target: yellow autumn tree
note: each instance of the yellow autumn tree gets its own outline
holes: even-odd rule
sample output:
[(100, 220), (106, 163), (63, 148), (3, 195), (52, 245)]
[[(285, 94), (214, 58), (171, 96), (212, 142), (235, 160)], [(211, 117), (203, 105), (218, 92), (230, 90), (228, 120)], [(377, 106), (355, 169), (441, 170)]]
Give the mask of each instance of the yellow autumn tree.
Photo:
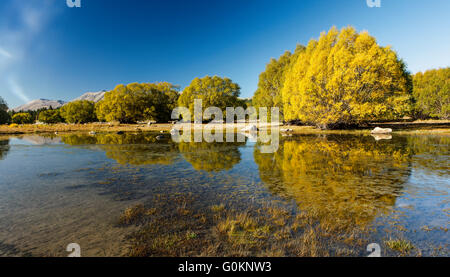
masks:
[[(265, 71), (260, 74), (259, 77), (258, 87), (252, 99), (252, 103), (255, 108), (264, 107), (270, 108), (273, 107), (278, 107), (282, 118), (283, 113), (283, 109), (281, 93), (284, 83), (284, 79), (285, 73), (289, 67), (292, 60), (295, 60), (300, 52), (304, 51), (305, 47), (298, 44), (293, 55), (290, 51), (287, 51), (277, 59), (272, 58), (266, 66)], [(269, 115), (270, 113), (270, 109), (268, 109)]]
[(96, 114), (100, 120), (109, 121), (118, 121), (122, 123), (134, 123), (138, 121), (151, 120), (159, 122), (165, 122), (170, 121), (172, 109), (174, 109), (178, 100), (178, 87), (166, 82), (158, 83), (133, 83), (126, 85), (119, 85), (113, 90), (106, 93), (104, 99), (96, 104)]
[(438, 69), (430, 70), (423, 73), (419, 72), (413, 76), (413, 81), (414, 85), (413, 94), (415, 102), (415, 108), (416, 116), (420, 118), (428, 118), (432, 117), (444, 119), (450, 119), (450, 67)]
[(311, 123), (323, 128), (336, 127), (345, 124), (358, 124), (368, 121), (400, 118), (410, 113), (411, 109), (411, 98), (412, 82), (405, 65), (390, 47), (382, 47), (378, 45), (375, 39), (366, 32), (357, 33), (353, 27), (344, 28), (340, 31), (334, 26), (327, 33), (323, 32), (318, 40), (311, 40), (305, 50), (298, 54), (296, 61), (292, 61), (292, 65), (286, 73), (282, 94), (285, 120), (294, 120), (298, 119), (304, 122)]
[(187, 107), (190, 111), (191, 115), (191, 119), (194, 119), (194, 100), (202, 100), (203, 111), (209, 107), (216, 107), (220, 108), (225, 116), (227, 107), (244, 107), (245, 105), (244, 101), (238, 98), (240, 94), (240, 86), (228, 78), (224, 78), (217, 76), (210, 77), (209, 75), (202, 78), (196, 78), (191, 82), (189, 86), (184, 89), (178, 100), (178, 105), (181, 107)]

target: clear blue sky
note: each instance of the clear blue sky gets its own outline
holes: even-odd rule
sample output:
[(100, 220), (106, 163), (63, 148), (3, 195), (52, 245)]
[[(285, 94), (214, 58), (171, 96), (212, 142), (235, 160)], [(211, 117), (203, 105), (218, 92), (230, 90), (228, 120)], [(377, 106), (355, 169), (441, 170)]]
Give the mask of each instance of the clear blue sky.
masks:
[(340, 28), (351, 25), (360, 30), (367, 30), (383, 45), (391, 45), (407, 63), (410, 71), (415, 72), (433, 68), (450, 66), (450, 0), (381, 0), (381, 8), (369, 8), (364, 0), (321, 1), (281, 0), (148, 0), (81, 0), (82, 8), (68, 8), (65, 0), (0, 0), (0, 95), (13, 107), (38, 98), (61, 100), (72, 100), (87, 91), (109, 90), (121, 83), (166, 81), (186, 87), (193, 78), (208, 75), (227, 76), (242, 86), (242, 97), (251, 97), (256, 89), (258, 76), (270, 58), (279, 56), (286, 50), (293, 50), (297, 43), (306, 44), (312, 38), (317, 38), (321, 31), (327, 30), (334, 25)]

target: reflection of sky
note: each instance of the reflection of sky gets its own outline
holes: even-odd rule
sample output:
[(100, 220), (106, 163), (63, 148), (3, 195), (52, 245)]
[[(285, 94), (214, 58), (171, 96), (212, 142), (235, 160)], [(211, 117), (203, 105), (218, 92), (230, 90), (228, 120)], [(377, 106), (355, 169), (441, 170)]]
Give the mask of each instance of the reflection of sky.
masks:
[(416, 230), (426, 225), (429, 227), (449, 227), (449, 217), (443, 211), (450, 208), (449, 198), (450, 186), (450, 179), (448, 175), (440, 176), (436, 174), (431, 170), (414, 168), (414, 164), (413, 166), (410, 177), (404, 187), (403, 194), (397, 198), (396, 204), (396, 208), (405, 213), (408, 225), (413, 224)]

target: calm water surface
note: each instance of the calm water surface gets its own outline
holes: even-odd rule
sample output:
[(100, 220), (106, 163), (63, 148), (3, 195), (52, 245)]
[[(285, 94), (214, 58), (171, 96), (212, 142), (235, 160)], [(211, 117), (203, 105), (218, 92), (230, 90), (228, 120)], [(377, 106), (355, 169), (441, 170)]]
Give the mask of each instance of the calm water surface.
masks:
[[(102, 134), (92, 136), (85, 134), (73, 134), (56, 137), (32, 135), (0, 138), (0, 256), (67, 256), (66, 246), (73, 242), (80, 244), (83, 256), (116, 256), (127, 255), (130, 246), (129, 235), (138, 230), (139, 226), (118, 226), (118, 219), (126, 208), (141, 203), (151, 206), (156, 198), (170, 203), (172, 196), (188, 196), (194, 199), (193, 209), (209, 211), (209, 207), (220, 204), (233, 209), (252, 209), (257, 206), (276, 205), (284, 208), (294, 215), (302, 211), (311, 214), (338, 229), (349, 222), (367, 230), (366, 239), (381, 245), (383, 255), (396, 255), (382, 243), (390, 239), (400, 238), (411, 242), (416, 247), (412, 255), (434, 255), (449, 256), (450, 176), (450, 136), (429, 136), (395, 135), (390, 139), (376, 140), (373, 136), (359, 135), (301, 135), (282, 138), (277, 152), (273, 154), (260, 153), (260, 143), (249, 141), (238, 143), (173, 143), (168, 136), (158, 141), (153, 133), (124, 134)], [(366, 245), (354, 244), (352, 255), (367, 255)]]

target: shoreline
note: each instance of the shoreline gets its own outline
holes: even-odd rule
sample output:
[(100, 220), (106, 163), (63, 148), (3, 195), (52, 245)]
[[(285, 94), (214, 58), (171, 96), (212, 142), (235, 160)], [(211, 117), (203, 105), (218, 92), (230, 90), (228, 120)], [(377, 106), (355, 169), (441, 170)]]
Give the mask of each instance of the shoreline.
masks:
[[(119, 124), (97, 123), (92, 123), (88, 124), (49, 124), (41, 125), (29, 124), (10, 127), (9, 125), (0, 125), (0, 135), (42, 134), (49, 133), (55, 133), (92, 132), (90, 131), (107, 133), (118, 132), (159, 132), (161, 131), (168, 132), (173, 128), (174, 124), (168, 123), (156, 123), (149, 126), (146, 124)], [(290, 134), (370, 134), (370, 131), (377, 126), (385, 128), (392, 128), (394, 134), (429, 134), (450, 135), (450, 120), (429, 120), (427, 121), (401, 122), (393, 122), (371, 123), (366, 128), (354, 129), (326, 130), (322, 130), (312, 126), (304, 126), (280, 125), (280, 129), (289, 129), (289, 132), (279, 132)], [(231, 128), (237, 131), (245, 125), (242, 123), (237, 123), (230, 125), (225, 123), (223, 129)], [(212, 125), (202, 124), (202, 128), (212, 128)], [(271, 126), (258, 126), (262, 129), (266, 129)]]

